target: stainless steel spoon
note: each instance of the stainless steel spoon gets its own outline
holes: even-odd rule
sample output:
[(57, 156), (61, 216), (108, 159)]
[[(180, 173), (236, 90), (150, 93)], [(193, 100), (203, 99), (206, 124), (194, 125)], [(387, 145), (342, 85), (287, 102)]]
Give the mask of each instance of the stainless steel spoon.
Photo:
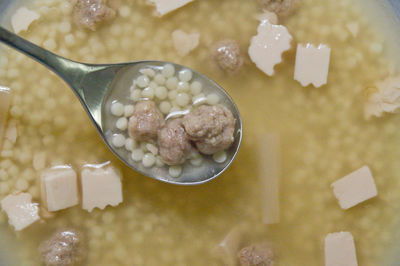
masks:
[[(204, 183), (215, 178), (228, 168), (234, 159), (239, 149), (242, 137), (242, 121), (238, 110), (232, 99), (223, 88), (205, 76), (193, 70), (193, 79), (201, 82), (204, 89), (219, 95), (223, 105), (230, 109), (236, 119), (235, 140), (227, 152), (228, 157), (225, 162), (220, 164), (215, 162), (210, 158), (206, 158), (205, 162), (199, 167), (193, 167), (189, 162), (184, 165), (182, 174), (177, 179), (170, 176), (167, 167), (158, 167), (146, 168), (140, 163), (134, 162), (128, 152), (122, 148), (116, 148), (111, 145), (111, 139), (115, 125), (116, 118), (110, 114), (110, 105), (114, 100), (129, 103), (129, 91), (133, 78), (139, 75), (139, 69), (146, 67), (157, 69), (168, 63), (160, 61), (141, 61), (113, 64), (87, 64), (75, 62), (56, 55), (28, 41), (5, 29), (0, 26), (0, 41), (17, 50), (31, 57), (51, 70), (63, 79), (74, 91), (106, 144), (117, 157), (130, 167), (146, 176), (169, 183), (184, 185), (191, 185)], [(177, 64), (169, 63), (174, 65), (176, 70), (187, 68)]]

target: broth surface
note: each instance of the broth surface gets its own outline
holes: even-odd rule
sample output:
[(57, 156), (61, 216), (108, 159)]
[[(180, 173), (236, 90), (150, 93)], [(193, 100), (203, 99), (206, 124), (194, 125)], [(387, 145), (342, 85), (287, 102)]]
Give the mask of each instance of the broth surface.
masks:
[[(256, 34), (258, 22), (252, 17), (258, 12), (256, 1), (230, 0), (199, 0), (161, 19), (153, 17), (144, 0), (120, 1), (122, 6), (129, 8), (130, 14), (125, 17), (120, 16), (93, 32), (80, 29), (72, 23), (71, 6), (64, 0), (36, 0), (31, 7), (42, 15), (22, 36), (63, 56), (88, 63), (107, 63), (149, 59), (171, 61), (188, 66), (212, 78), (228, 91), (237, 104), (243, 118), (244, 136), (241, 149), (234, 163), (222, 176), (207, 184), (191, 187), (173, 186), (143, 177), (117, 161), (102, 141), (74, 94), (60, 79), (32, 60), (6, 47), (0, 59), (0, 83), (13, 89), (13, 100), (8, 119), (17, 122), (18, 138), (15, 144), (5, 140), (2, 148), (12, 150), (12, 155), (0, 157), (0, 198), (20, 189), (32, 194), (36, 202), (40, 201), (39, 173), (32, 168), (33, 155), (41, 150), (47, 153), (48, 165), (70, 164), (77, 170), (85, 163), (99, 163), (110, 160), (122, 169), (123, 175), (124, 202), (116, 208), (109, 207), (89, 213), (77, 206), (57, 213), (55, 218), (36, 223), (15, 236), (18, 249), (13, 249), (21, 261), (18, 265), (39, 265), (38, 244), (56, 229), (67, 225), (86, 228), (89, 240), (88, 265), (221, 265), (212, 253), (213, 248), (235, 225), (242, 224), (254, 240), (268, 240), (277, 244), (279, 251), (278, 265), (324, 265), (323, 240), (329, 232), (350, 231), (355, 239), (359, 265), (394, 265), (384, 260), (399, 237), (393, 230), (400, 220), (398, 211), (400, 202), (399, 162), (400, 150), (399, 115), (390, 115), (369, 121), (362, 119), (366, 88), (392, 73), (395, 68), (389, 54), (384, 53), (387, 45), (373, 27), (373, 15), (367, 16), (354, 0), (303, 0), (298, 12), (283, 22), (295, 40), (290, 51), (284, 55), (284, 61), (275, 67), (276, 74), (269, 78), (251, 63), (247, 55), (250, 38)], [(262, 164), (256, 138), (269, 133), (278, 133), (281, 139), (282, 173), (280, 191), (281, 223), (268, 226), (262, 224), (258, 170)], [(293, 79), (295, 52), (294, 43), (325, 43), (332, 48), (328, 85), (321, 88), (302, 87)], [(347, 211), (340, 209), (330, 187), (331, 183), (366, 164), (370, 166), (378, 189), (379, 196)], [(240, 74), (232, 76), (222, 73), (210, 58), (209, 49), (212, 43), (227, 38), (238, 40), (247, 61)], [(171, 34), (174, 29), (201, 33), (199, 47), (187, 56), (179, 57), (173, 47)], [(4, 234), (14, 238), (5, 214), (1, 211), (0, 218)], [(360, 28), (357, 38), (352, 37), (345, 25), (356, 21)]]

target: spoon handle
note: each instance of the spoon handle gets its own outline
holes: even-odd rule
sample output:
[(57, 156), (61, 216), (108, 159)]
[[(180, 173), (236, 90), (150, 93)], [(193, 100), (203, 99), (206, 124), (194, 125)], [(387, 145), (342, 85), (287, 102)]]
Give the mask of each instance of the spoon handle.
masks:
[[(2, 27), (0, 27), (0, 42), (1, 42), (23, 53), (44, 65), (58, 75), (65, 81), (73, 88), (75, 89), (79, 87), (79, 83), (87, 72), (90, 71), (90, 67), (87, 65), (69, 60), (59, 56), (28, 41), (9, 31)], [(81, 92), (75, 91), (79, 94)]]

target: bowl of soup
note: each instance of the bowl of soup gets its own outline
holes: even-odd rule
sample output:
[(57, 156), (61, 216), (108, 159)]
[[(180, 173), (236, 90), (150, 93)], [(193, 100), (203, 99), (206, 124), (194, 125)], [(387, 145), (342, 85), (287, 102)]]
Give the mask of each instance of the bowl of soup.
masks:
[[(398, 265), (400, 187), (399, 143), (400, 97), (398, 13), (400, 8), (396, 1), (352, 0), (248, 0), (179, 0), (175, 1), (79, 0), (0, 1), (1, 25), (33, 43), (69, 59), (91, 64), (114, 63), (142, 60), (164, 60), (192, 68), (213, 79), (225, 89), (236, 103), (243, 121), (242, 145), (236, 159), (222, 175), (208, 183), (194, 186), (177, 186), (146, 178), (120, 162), (107, 148), (76, 97), (63, 81), (39, 63), (5, 46), (0, 45), (0, 265), (344, 265)], [(162, 98), (170, 100), (169, 107), (157, 99), (155, 107), (167, 115), (173, 107), (175, 112), (183, 109), (173, 92), (178, 83), (166, 86), (167, 78), (160, 77), (155, 89), (164, 86)], [(188, 103), (205, 98), (204, 105), (212, 105), (215, 99), (202, 94), (197, 85), (189, 81), (179, 88), (187, 91)], [(124, 107), (129, 117), (141, 95), (156, 99), (156, 94), (149, 94), (147, 83), (131, 91), (139, 98), (128, 97)], [(155, 166), (159, 155), (154, 142), (136, 143), (137, 156), (152, 153)], [(144, 70), (143, 75), (155, 79), (156, 73)], [(188, 157), (188, 163), (201, 164), (195, 157)]]

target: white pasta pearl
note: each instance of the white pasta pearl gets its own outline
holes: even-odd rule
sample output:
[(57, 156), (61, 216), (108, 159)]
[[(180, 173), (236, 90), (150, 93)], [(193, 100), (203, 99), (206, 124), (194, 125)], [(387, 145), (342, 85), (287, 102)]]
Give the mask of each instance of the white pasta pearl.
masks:
[(193, 95), (199, 95), (197, 94), (201, 93), (202, 89), (202, 84), (200, 82), (196, 81), (194, 81), (190, 86), (190, 90)]
[(47, 40), (43, 42), (44, 49), (45, 48), (49, 50), (54, 50), (57, 46), (57, 44), (55, 40), (53, 39), (47, 39)]
[(157, 167), (163, 167), (165, 165), (159, 157), (156, 158), (156, 163), (155, 163)]
[(172, 90), (174, 91), (170, 91), (168, 94), (168, 98), (171, 100), (175, 100), (176, 97), (178, 93), (176, 90)]
[(139, 101), (141, 98), (141, 90), (139, 89), (135, 89), (131, 92), (130, 99), (134, 101)]
[(219, 152), (218, 152), (214, 154), (213, 155), (213, 160), (218, 163), (222, 163), (226, 161), (227, 157), (227, 155), (225, 151), (221, 151)]
[(132, 152), (131, 157), (133, 161), (138, 162), (142, 160), (144, 154), (143, 153), (142, 149), (134, 149)]
[(169, 90), (173, 90), (177, 88), (179, 80), (178, 82), (178, 79), (175, 77), (170, 77), (166, 82), (166, 86)]
[(184, 93), (181, 93), (177, 94), (176, 98), (176, 102), (178, 105), (183, 107), (189, 104), (190, 100), (190, 96), (189, 98), (188, 94)]
[(160, 111), (164, 114), (168, 114), (170, 111), (171, 107), (172, 107), (170, 103), (166, 101), (164, 101), (160, 103), (159, 107)]
[(142, 162), (144, 167), (148, 168), (153, 166), (155, 164), (156, 160), (155, 156), (151, 153), (146, 153), (143, 157)]
[(149, 82), (149, 78), (147, 76), (143, 75), (139, 76), (136, 80), (136, 84), (141, 88), (145, 88), (144, 87), (148, 86)]
[(142, 97), (150, 99), (153, 99), (154, 95), (154, 89), (149, 87), (145, 88), (142, 92)]
[(124, 105), (118, 102), (113, 102), (111, 105), (111, 114), (115, 116), (122, 116), (124, 113)]
[(190, 162), (193, 166), (200, 166), (203, 162), (203, 158), (201, 157), (193, 159), (191, 159)]
[(172, 77), (174, 75), (175, 71), (175, 69), (173, 65), (171, 64), (168, 64), (164, 65), (164, 66), (162, 70), (162, 74), (166, 77)]
[(134, 111), (134, 106), (132, 105), (125, 105), (124, 110), (124, 115), (125, 117), (129, 117), (133, 115)]
[(158, 84), (156, 82), (152, 81), (150, 82), (148, 87), (153, 88), (154, 89), (158, 87)]
[(139, 70), (140, 73), (144, 75), (146, 75), (151, 78), (155, 76), (155, 71), (153, 69), (149, 68), (147, 68)]
[(124, 146), (125, 144), (125, 137), (121, 134), (114, 134), (112, 138), (112, 142), (113, 146), (119, 148)]
[(154, 81), (159, 85), (164, 85), (166, 80), (164, 76), (161, 74), (156, 74), (155, 78), (154, 76)]
[(163, 100), (167, 98), (168, 94), (168, 92), (166, 88), (162, 86), (160, 86), (155, 89), (155, 95), (158, 99)]
[(204, 94), (201, 93), (193, 97), (192, 102), (193, 100), (193, 105), (199, 105), (204, 103), (208, 100), (207, 99)]
[(128, 121), (126, 117), (123, 117), (119, 118), (116, 122), (116, 127), (120, 130), (126, 130), (128, 125)]
[(185, 81), (182, 81), (178, 83), (177, 89), (180, 91), (188, 91), (189, 89), (189, 83)]
[(207, 97), (207, 103), (210, 105), (214, 105), (218, 104), (218, 103), (220, 99), (218, 95), (213, 93), (211, 95), (210, 93)]
[(15, 185), (16, 189), (22, 191), (23, 191), (27, 190), (29, 186), (28, 182), (24, 179), (20, 178), (21, 179), (18, 179)]
[(125, 149), (129, 151), (133, 151), (133, 149), (135, 149), (137, 145), (136, 141), (135, 140), (131, 138), (127, 138), (125, 144)]
[(59, 31), (63, 33), (67, 33), (70, 32), (71, 28), (71, 24), (69, 22), (65, 21), (63, 22), (61, 22), (58, 26)]
[(182, 82), (183, 81), (187, 82), (191, 80), (193, 75), (192, 71), (188, 69), (184, 69), (179, 72), (179, 78)]
[(152, 153), (153, 155), (157, 155), (158, 151), (158, 149), (154, 144), (148, 143), (146, 145), (146, 149)]
[(182, 172), (182, 167), (178, 165), (174, 166), (170, 166), (169, 169), (169, 173), (172, 177), (176, 178), (180, 176)]

